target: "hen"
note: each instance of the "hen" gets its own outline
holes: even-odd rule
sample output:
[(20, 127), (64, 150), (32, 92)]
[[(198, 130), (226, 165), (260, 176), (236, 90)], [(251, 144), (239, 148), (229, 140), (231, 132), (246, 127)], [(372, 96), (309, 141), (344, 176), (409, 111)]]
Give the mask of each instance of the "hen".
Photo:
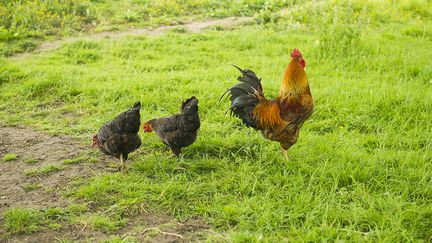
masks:
[(181, 103), (180, 113), (157, 119), (150, 120), (143, 124), (143, 129), (146, 133), (155, 131), (161, 140), (170, 148), (174, 155), (179, 156), (182, 148), (190, 145), (197, 139), (197, 132), (200, 127), (200, 121), (198, 113), (198, 100), (193, 96)]
[(234, 66), (241, 72), (241, 76), (237, 78), (240, 82), (231, 87), (223, 94), (221, 98), (229, 92), (231, 104), (229, 109), (231, 113), (242, 119), (243, 123), (253, 128), (261, 131), (263, 136), (268, 139), (279, 142), (281, 147), (284, 158), (288, 159), (287, 151), (292, 145), (296, 143), (301, 128), (303, 124), (311, 115), (313, 111), (313, 101), (308, 82), (307, 76), (304, 70), (306, 63), (298, 49), (294, 49), (291, 54), (291, 60), (286, 69), (283, 77), (278, 97), (274, 99), (267, 99), (264, 94), (260, 79), (256, 75), (253, 71), (247, 69), (243, 70), (240, 67)]
[(125, 169), (124, 161), (128, 159), (128, 154), (137, 149), (141, 146), (141, 140), (138, 134), (140, 127), (140, 112), (141, 104), (138, 100), (132, 108), (120, 114), (113, 120), (102, 126), (96, 135), (93, 136), (93, 146), (97, 146), (101, 152), (115, 157), (120, 159), (120, 168), (124, 173)]

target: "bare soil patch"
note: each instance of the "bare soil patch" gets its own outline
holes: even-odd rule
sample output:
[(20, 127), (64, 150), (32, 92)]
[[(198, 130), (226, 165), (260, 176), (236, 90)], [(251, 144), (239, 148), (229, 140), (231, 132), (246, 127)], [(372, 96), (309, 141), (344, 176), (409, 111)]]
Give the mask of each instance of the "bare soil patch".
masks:
[[(33, 208), (60, 207), (65, 206), (68, 202), (60, 198), (59, 192), (64, 191), (71, 180), (81, 177), (87, 177), (104, 171), (104, 166), (99, 163), (74, 165), (68, 166), (63, 164), (63, 160), (73, 158), (90, 149), (81, 145), (76, 141), (67, 137), (57, 137), (38, 132), (30, 128), (22, 127), (0, 127), (0, 158), (7, 154), (17, 154), (17, 159), (10, 161), (0, 162), (0, 214), (10, 207), (29, 207)], [(39, 169), (50, 165), (63, 167), (62, 171), (35, 176), (27, 176), (26, 172)], [(26, 190), (26, 185), (40, 183), (41, 188), (34, 190)], [(34, 161), (29, 164), (25, 162), (30, 160)]]
[[(53, 136), (25, 127), (0, 127), (0, 158), (7, 154), (16, 154), (17, 158), (12, 161), (0, 161), (0, 242), (47, 242), (55, 240), (67, 239), (80, 242), (87, 241), (108, 239), (113, 236), (118, 236), (122, 238), (129, 236), (148, 242), (185, 242), (196, 238), (206, 227), (204, 223), (192, 220), (181, 223), (166, 215), (143, 211), (129, 218), (126, 226), (119, 231), (107, 233), (79, 225), (63, 225), (59, 230), (51, 231), (42, 231), (27, 235), (15, 235), (11, 237), (2, 238), (5, 233), (2, 222), (3, 213), (8, 209), (18, 207), (41, 209), (56, 207), (66, 208), (71, 202), (60, 194), (73, 185), (72, 181), (104, 173), (110, 173), (111, 169), (107, 168), (101, 161), (92, 163), (64, 164), (64, 159), (71, 159), (90, 151), (91, 147), (85, 147), (75, 140), (65, 136)], [(61, 166), (61, 170), (36, 176), (26, 176), (26, 171), (39, 169), (50, 165), (55, 166)], [(38, 188), (28, 190), (28, 185), (39, 184)], [(101, 156), (102, 160), (117, 161), (109, 157)]]
[[(134, 239), (140, 242), (155, 242), (159, 243), (180, 242), (197, 242), (203, 239), (207, 228), (206, 224), (198, 220), (194, 221), (180, 222), (174, 220), (170, 217), (162, 214), (155, 214), (145, 213), (141, 215), (133, 217), (123, 229), (117, 232), (105, 232), (98, 230), (94, 230), (89, 227), (85, 227), (74, 225), (67, 225), (58, 230), (49, 232), (45, 231), (35, 233), (27, 235), (19, 235), (9, 239), (5, 240), (5, 242), (17, 243), (22, 242), (35, 242), (33, 243), (60, 241), (87, 242), (102, 242), (118, 237), (122, 239)], [(0, 242), (2, 242), (1, 237)]]

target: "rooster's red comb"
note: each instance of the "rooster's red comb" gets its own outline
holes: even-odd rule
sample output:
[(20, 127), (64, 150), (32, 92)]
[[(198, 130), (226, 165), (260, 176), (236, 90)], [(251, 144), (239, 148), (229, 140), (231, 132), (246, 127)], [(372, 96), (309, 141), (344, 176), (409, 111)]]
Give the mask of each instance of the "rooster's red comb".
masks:
[(303, 57), (302, 56), (302, 55), (300, 51), (296, 48), (292, 51), (291, 56), (293, 58)]

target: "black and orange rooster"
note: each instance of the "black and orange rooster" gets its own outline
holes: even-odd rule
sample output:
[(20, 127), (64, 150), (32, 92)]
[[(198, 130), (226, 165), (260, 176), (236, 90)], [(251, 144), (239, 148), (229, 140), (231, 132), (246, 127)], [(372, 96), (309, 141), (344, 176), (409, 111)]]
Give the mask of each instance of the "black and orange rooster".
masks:
[(140, 127), (140, 112), (141, 104), (138, 100), (132, 108), (118, 115), (115, 119), (102, 126), (96, 135), (93, 136), (93, 146), (97, 146), (101, 152), (115, 157), (120, 159), (120, 168), (123, 173), (125, 172), (125, 166), (124, 161), (128, 159), (128, 154), (137, 149), (141, 146), (141, 140), (138, 134)]
[(198, 99), (194, 96), (191, 97), (183, 102), (180, 108), (180, 113), (157, 119), (153, 119), (148, 121), (143, 124), (143, 129), (146, 133), (155, 131), (158, 136), (171, 150), (176, 157), (181, 153), (181, 148), (191, 145), (196, 139), (198, 130), (200, 127), (200, 121), (198, 113)]
[(313, 101), (306, 74), (304, 70), (306, 63), (298, 49), (294, 49), (291, 54), (291, 60), (286, 69), (283, 77), (278, 97), (270, 100), (265, 97), (261, 83), (261, 79), (257, 77), (253, 71), (247, 69), (243, 70), (239, 67), (235, 66), (243, 75), (237, 78), (240, 82), (231, 87), (223, 94), (221, 98), (229, 92), (231, 104), (229, 109), (231, 113), (242, 119), (243, 123), (249, 126), (261, 131), (263, 136), (268, 139), (279, 142), (281, 146), (284, 158), (288, 159), (287, 151), (292, 145), (296, 143), (300, 129), (305, 121), (310, 117), (313, 111)]

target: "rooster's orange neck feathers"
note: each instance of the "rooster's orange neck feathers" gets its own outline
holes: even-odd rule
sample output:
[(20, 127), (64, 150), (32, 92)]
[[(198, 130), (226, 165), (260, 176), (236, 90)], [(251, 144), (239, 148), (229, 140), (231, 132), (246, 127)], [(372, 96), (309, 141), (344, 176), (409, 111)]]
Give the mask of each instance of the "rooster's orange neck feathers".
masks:
[(258, 120), (257, 127), (262, 128), (275, 129), (281, 126), (284, 122), (281, 115), (281, 103), (285, 103), (282, 106), (289, 104), (301, 103), (306, 94), (310, 92), (309, 86), (306, 74), (299, 60), (295, 58), (293, 58), (285, 71), (280, 89), (278, 98), (274, 100), (268, 100), (263, 97), (253, 111), (254, 118)]
[(298, 60), (292, 59), (288, 65), (285, 71), (282, 82), (279, 92), (279, 98), (285, 100), (294, 101), (301, 97), (301, 95), (309, 90), (309, 86), (306, 74), (303, 68)]

